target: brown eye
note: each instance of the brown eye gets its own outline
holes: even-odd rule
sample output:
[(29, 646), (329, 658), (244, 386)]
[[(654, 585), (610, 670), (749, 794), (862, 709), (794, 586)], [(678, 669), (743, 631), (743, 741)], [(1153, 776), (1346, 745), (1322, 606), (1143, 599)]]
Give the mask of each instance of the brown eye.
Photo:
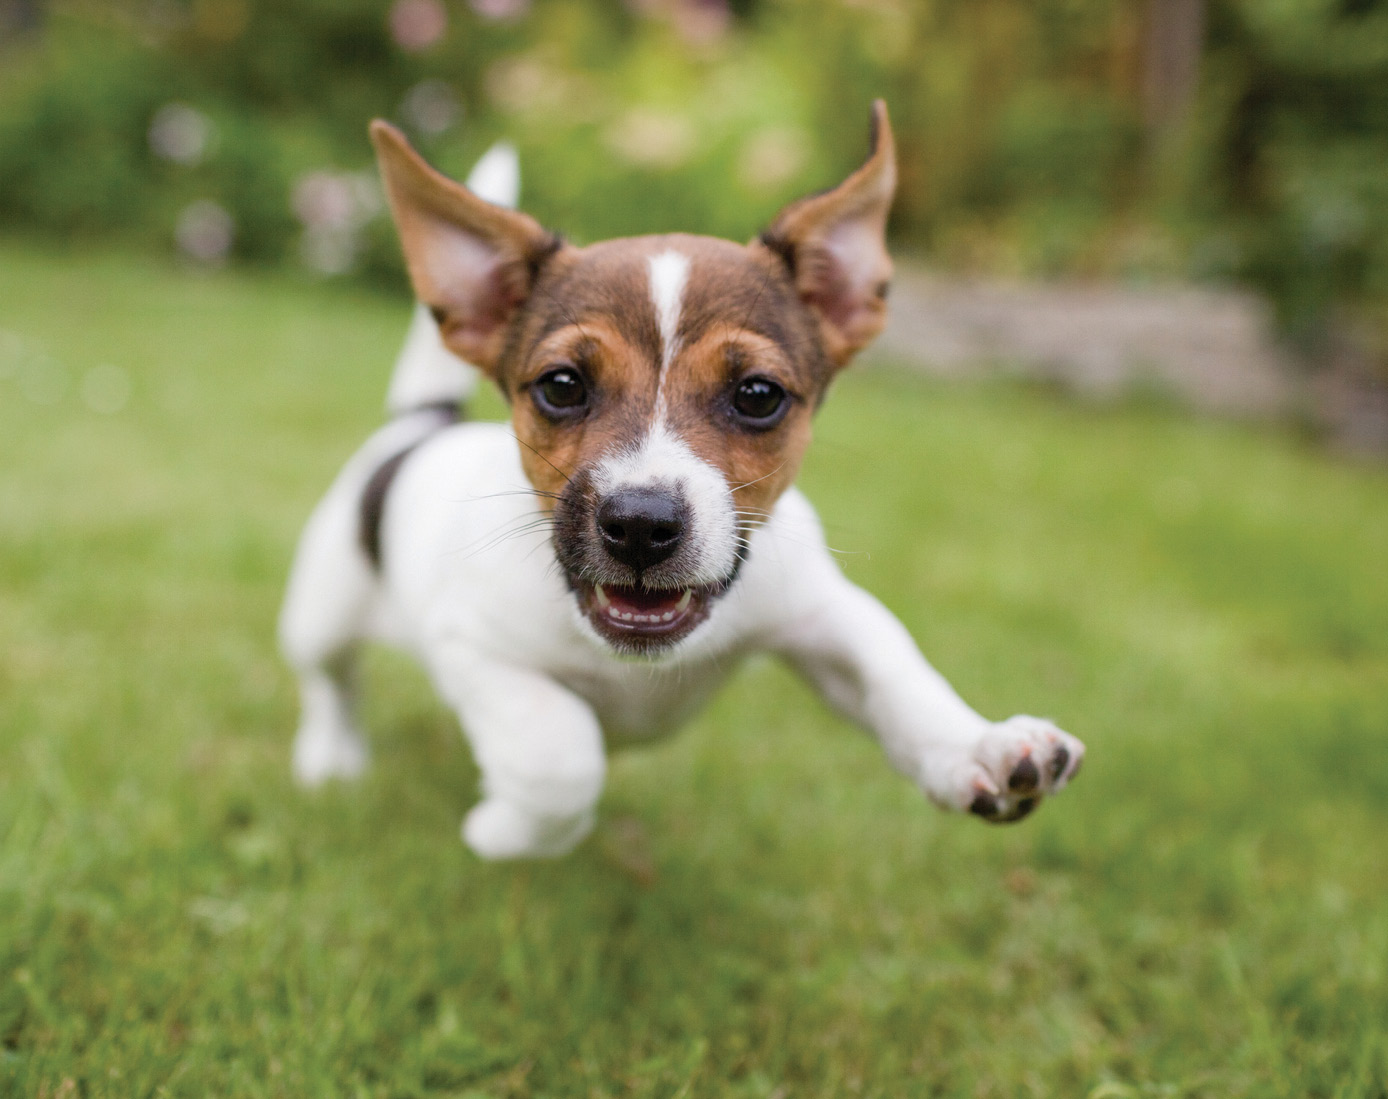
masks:
[(790, 401), (788, 393), (779, 385), (763, 377), (752, 377), (743, 380), (738, 386), (733, 396), (732, 405), (734, 413), (746, 426), (762, 429), (770, 428), (780, 421), (789, 407)]
[(562, 367), (548, 371), (530, 386), (534, 401), (541, 412), (552, 419), (572, 418), (586, 409), (588, 402), (587, 388), (581, 376), (574, 368)]

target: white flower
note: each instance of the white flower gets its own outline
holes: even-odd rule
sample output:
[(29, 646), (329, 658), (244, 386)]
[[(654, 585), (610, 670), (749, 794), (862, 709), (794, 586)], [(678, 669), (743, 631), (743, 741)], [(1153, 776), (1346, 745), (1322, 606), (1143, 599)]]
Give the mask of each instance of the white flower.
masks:
[(320, 169), (300, 177), (293, 188), (292, 207), (296, 215), (303, 224), (311, 227), (344, 228), (354, 223), (358, 217), (356, 196), (348, 176)]
[(348, 273), (356, 263), (359, 247), (359, 236), (355, 230), (316, 225), (307, 227), (300, 241), (299, 250), (300, 257), (306, 266), (321, 275), (334, 276)]
[(186, 165), (195, 165), (205, 158), (214, 136), (214, 127), (210, 120), (196, 109), (183, 103), (172, 102), (163, 106), (155, 113), (148, 130), (148, 142), (153, 152), (164, 159)]
[(686, 160), (693, 148), (695, 135), (691, 124), (685, 117), (648, 108), (636, 108), (623, 115), (606, 131), (605, 140), (614, 153), (633, 164), (647, 167), (668, 168), (677, 166)]
[(531, 0), (469, 0), (469, 5), (480, 18), (495, 21), (510, 21), (520, 18), (529, 10)]
[(389, 26), (392, 37), (401, 48), (410, 52), (422, 52), (437, 43), (447, 31), (448, 13), (440, 0), (396, 0), (389, 13)]
[(445, 81), (437, 79), (426, 79), (413, 86), (407, 93), (401, 105), (401, 112), (407, 123), (420, 132), (433, 136), (444, 133), (458, 121), (462, 113), (462, 107), (454, 88)]
[(805, 168), (809, 155), (809, 139), (803, 130), (787, 127), (768, 127), (752, 133), (744, 142), (738, 157), (738, 177), (752, 191), (772, 191), (792, 181)]
[(185, 255), (201, 263), (215, 265), (224, 262), (230, 251), (235, 235), (235, 222), (231, 215), (219, 204), (210, 200), (198, 200), (185, 207), (179, 215), (175, 229), (175, 236), (178, 246)]

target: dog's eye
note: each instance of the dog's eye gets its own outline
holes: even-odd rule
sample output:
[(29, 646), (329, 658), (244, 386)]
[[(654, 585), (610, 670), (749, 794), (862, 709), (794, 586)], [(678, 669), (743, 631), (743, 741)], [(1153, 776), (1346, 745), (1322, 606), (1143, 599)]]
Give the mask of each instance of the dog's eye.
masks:
[(781, 386), (765, 378), (753, 377), (741, 381), (734, 395), (732, 403), (734, 412), (749, 426), (760, 428), (769, 428), (779, 422), (789, 407), (790, 401), (788, 394)]
[(531, 387), (534, 399), (541, 412), (555, 418), (567, 418), (586, 407), (588, 396), (586, 385), (576, 370), (568, 367), (561, 367), (549, 371), (536, 380)]

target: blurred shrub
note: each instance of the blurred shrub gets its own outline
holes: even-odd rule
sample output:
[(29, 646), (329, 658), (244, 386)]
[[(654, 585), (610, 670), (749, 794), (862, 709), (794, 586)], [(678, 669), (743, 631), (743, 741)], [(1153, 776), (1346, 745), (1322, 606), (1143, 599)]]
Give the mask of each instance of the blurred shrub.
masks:
[[(45, 52), (42, 65), (15, 82), (0, 112), (0, 216), (11, 230), (74, 239), (111, 235), (146, 241), (172, 241), (179, 212), (192, 200), (214, 201), (225, 207), (235, 226), (234, 255), (251, 260), (282, 259), (295, 228), (287, 203), (290, 179), (278, 132), (253, 112), (215, 102), (171, 56), (119, 36), (105, 39), (82, 33)], [(181, 163), (160, 157), (152, 147), (152, 120), (182, 96), (210, 104), (205, 112), (188, 111), (206, 125), (205, 150)]]
[(1370, 320), (1388, 303), (1388, 4), (1381, 0), (1289, 0), (1275, 5), (1245, 0), (1228, 0), (1215, 8), (1209, 48), (1213, 83), (1224, 87), (1208, 104), (1218, 118), (1198, 183), (1218, 200), (1206, 212), (1207, 220), (1234, 225), (1245, 252), (1235, 269), (1271, 292), (1288, 330), (1312, 349), (1325, 338), (1327, 321), (1344, 309)]
[(114, 50), (80, 49), (60, 57), (43, 79), (35, 81), (6, 103), (0, 121), (0, 207), (15, 226), (59, 234), (82, 234), (141, 224), (149, 217), (156, 198), (145, 150), (145, 131), (150, 117), (167, 95), (165, 67), (120, 43)]
[(885, 95), (897, 125), (903, 179), (892, 228), (900, 244), (954, 268), (1032, 275), (1250, 278), (1274, 295), (1287, 326), (1311, 345), (1336, 311), (1388, 312), (1388, 0), (1208, 0), (1207, 56), (1193, 110), (1158, 134), (1143, 117), (1143, 40), (1156, 0), (365, 0), (53, 0), (44, 33), (10, 45), (0, 59), (0, 218), (7, 227), (64, 236), (114, 233), (220, 259), (302, 262), (317, 271), (402, 286), (396, 246), (378, 200), (361, 189), (371, 161), (363, 123), (372, 116), (393, 117), (443, 169), (461, 176), (490, 141), (505, 135), (521, 146), (526, 207), (578, 240), (675, 228), (747, 239), (788, 199), (839, 179), (865, 152), (867, 101)]

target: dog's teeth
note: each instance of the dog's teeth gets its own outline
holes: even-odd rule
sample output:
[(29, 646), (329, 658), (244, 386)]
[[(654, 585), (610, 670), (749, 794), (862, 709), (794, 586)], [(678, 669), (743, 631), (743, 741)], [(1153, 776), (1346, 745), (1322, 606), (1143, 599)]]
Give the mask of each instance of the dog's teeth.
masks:
[(598, 610), (611, 620), (642, 625), (657, 625), (663, 623), (671, 623), (684, 613), (692, 603), (693, 589), (686, 589), (672, 609), (662, 612), (641, 613), (623, 610), (619, 606), (613, 604), (611, 598), (600, 584), (593, 584), (594, 602)]

